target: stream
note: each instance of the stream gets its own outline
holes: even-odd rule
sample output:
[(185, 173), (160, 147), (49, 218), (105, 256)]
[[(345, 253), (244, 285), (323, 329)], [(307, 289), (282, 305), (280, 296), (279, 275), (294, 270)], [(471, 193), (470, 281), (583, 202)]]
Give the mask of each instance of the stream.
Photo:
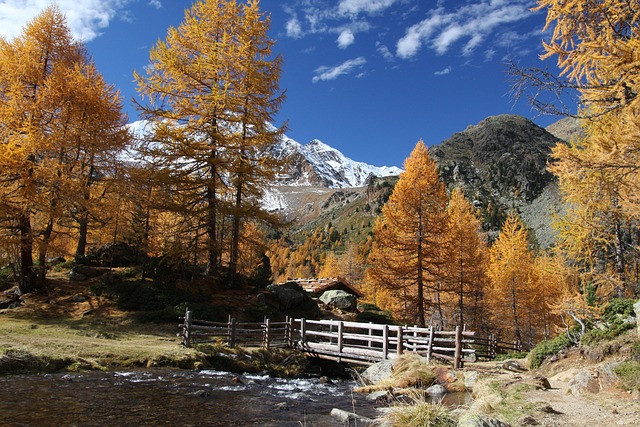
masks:
[(272, 378), (266, 375), (237, 374), (207, 370), (203, 371), (155, 370), (93, 372), (66, 374), (12, 375), (0, 377), (0, 426), (163, 426), (287, 426), (305, 427), (342, 426), (342, 423), (330, 416), (331, 409), (335, 407), (369, 417), (378, 415), (375, 402), (368, 400), (364, 394), (352, 393), (354, 381), (339, 381), (323, 384), (317, 379), (290, 379)]

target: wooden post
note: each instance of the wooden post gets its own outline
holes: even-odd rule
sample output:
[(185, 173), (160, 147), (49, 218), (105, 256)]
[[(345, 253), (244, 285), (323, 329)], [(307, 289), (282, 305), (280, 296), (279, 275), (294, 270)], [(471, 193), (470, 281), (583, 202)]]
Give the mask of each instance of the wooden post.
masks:
[(413, 327), (414, 328), (413, 335), (414, 338), (413, 343), (413, 351), (416, 352), (418, 351), (418, 336), (417, 325), (414, 324)]
[(302, 349), (304, 349), (305, 345), (306, 325), (306, 320), (305, 318), (301, 318), (300, 321), (300, 333), (301, 341), (300, 341)]
[(399, 358), (402, 355), (403, 351), (403, 345), (404, 339), (403, 328), (402, 326), (398, 326), (397, 333), (397, 351), (396, 353)]
[(495, 336), (495, 334), (491, 334), (490, 336), (489, 349), (489, 357), (491, 360), (495, 359), (497, 350), (496, 348), (497, 344)]
[(266, 318), (265, 319), (264, 326), (263, 343), (263, 347), (267, 350), (269, 349), (270, 345), (270, 319)]
[(427, 356), (426, 355), (427, 360), (427, 364), (430, 363), (431, 358), (433, 349), (434, 335), (434, 328), (432, 324), (429, 328), (429, 337), (428, 341)]
[(183, 346), (189, 348), (191, 344), (190, 337), (191, 339), (191, 331), (192, 315), (192, 311), (189, 311), (187, 307), (185, 314), (183, 330), (183, 338), (182, 342)]
[(383, 355), (382, 359), (385, 360), (387, 359), (389, 343), (389, 330), (388, 325), (384, 325), (383, 328)]
[[(369, 327), (368, 332), (368, 336), (371, 337), (372, 335), (372, 331), (373, 331), (371, 327)], [(372, 348), (372, 342), (370, 338), (368, 341), (368, 348)], [(373, 322), (370, 321), (369, 324), (371, 325)]]
[(234, 318), (230, 318), (229, 325), (229, 345), (231, 348), (235, 347), (236, 343), (236, 319)]
[(293, 347), (292, 334), (292, 325), (293, 319), (288, 316), (287, 315), (285, 322), (285, 340), (288, 348), (292, 348)]
[(462, 367), (462, 334), (461, 327), (458, 325), (455, 330), (455, 342), (454, 365), (454, 369), (458, 369)]
[(343, 346), (343, 323), (342, 321), (338, 323), (338, 336), (337, 340), (338, 352), (339, 354), (337, 360), (339, 364), (341, 362), (341, 358), (340, 356), (342, 352)]

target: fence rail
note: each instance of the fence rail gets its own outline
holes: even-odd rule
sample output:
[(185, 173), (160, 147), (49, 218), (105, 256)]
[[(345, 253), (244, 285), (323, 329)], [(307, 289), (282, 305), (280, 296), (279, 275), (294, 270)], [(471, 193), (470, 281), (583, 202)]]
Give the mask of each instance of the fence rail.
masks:
[(425, 356), (428, 362), (433, 358), (451, 362), (456, 369), (462, 367), (464, 362), (481, 358), (493, 359), (498, 353), (523, 350), (519, 344), (500, 341), (492, 335), (488, 338), (477, 337), (474, 332), (465, 331), (459, 327), (452, 331), (440, 331), (432, 327), (426, 328), (330, 320), (287, 319), (283, 322), (273, 322), (265, 318), (263, 322), (241, 323), (230, 317), (227, 322), (212, 322), (194, 319), (191, 311), (187, 310), (179, 327), (183, 346), (188, 347), (196, 343), (223, 342), (232, 347), (238, 345), (249, 346), (298, 348), (308, 353), (316, 356), (354, 363), (368, 364), (387, 359), (393, 359), (406, 352), (414, 352)]

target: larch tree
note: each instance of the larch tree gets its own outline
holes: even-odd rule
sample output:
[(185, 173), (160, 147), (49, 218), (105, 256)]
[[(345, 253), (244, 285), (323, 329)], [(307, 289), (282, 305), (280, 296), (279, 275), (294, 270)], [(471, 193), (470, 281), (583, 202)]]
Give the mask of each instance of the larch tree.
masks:
[(478, 330), (482, 314), (481, 302), (483, 294), (483, 289), (486, 284), (487, 252), (487, 247), (481, 231), (482, 223), (471, 204), (465, 197), (461, 189), (457, 188), (452, 191), (448, 208), (448, 224), (444, 249), (443, 281), (446, 292), (450, 294), (454, 301), (453, 316), (456, 325), (470, 324), (473, 330)]
[[(103, 90), (95, 86), (97, 74), (83, 45), (74, 40), (63, 15), (56, 6), (50, 6), (27, 24), (20, 35), (11, 41), (0, 39), (0, 137), (2, 154), (0, 169), (0, 183), (2, 219), (9, 224), (9, 233), (13, 236), (18, 248), (16, 262), (19, 267), (17, 274), (21, 290), (26, 291), (43, 284), (46, 272), (46, 254), (53, 235), (54, 224), (66, 215), (67, 201), (81, 191), (75, 178), (80, 163), (78, 147), (90, 143), (84, 136), (89, 126), (100, 128), (104, 122), (89, 123), (92, 118), (78, 111), (77, 101), (89, 92)], [(33, 252), (38, 251), (39, 269), (34, 271)], [(100, 114), (112, 107), (117, 110), (120, 105), (111, 105)]]
[(577, 116), (590, 119), (584, 121), (586, 137), (567, 146), (561, 143), (554, 149), (552, 171), (559, 179), (561, 191), (569, 206), (567, 215), (560, 219), (560, 247), (581, 267), (582, 280), (596, 286), (601, 298), (630, 295), (637, 291), (639, 258), (638, 223), (640, 216), (640, 130), (640, 78), (640, 56), (640, 9), (636, 1), (618, 0), (538, 0), (538, 10), (547, 10), (546, 29), (552, 29), (550, 40), (543, 44), (545, 51), (543, 59), (556, 58), (561, 72), (559, 77), (541, 73), (524, 73), (524, 81), (532, 82), (537, 95), (542, 87), (552, 87), (560, 93), (564, 89), (576, 90), (581, 98)]
[(70, 102), (69, 121), (75, 123), (66, 146), (60, 151), (61, 165), (64, 170), (63, 175), (69, 179), (69, 192), (64, 201), (71, 218), (77, 228), (78, 237), (74, 255), (77, 262), (83, 260), (86, 254), (90, 224), (92, 220), (97, 223), (106, 222), (104, 212), (108, 210), (103, 202), (107, 193), (113, 190), (113, 183), (121, 174), (117, 155), (129, 145), (131, 137), (126, 127), (127, 117), (122, 110), (122, 101), (118, 91), (112, 86), (106, 83), (93, 64), (89, 62), (72, 77), (71, 83), (76, 89)]
[(269, 59), (273, 42), (267, 38), (268, 20), (259, 11), (259, 1), (251, 1), (246, 5), (239, 5), (235, 0), (205, 0), (196, 2), (185, 13), (184, 21), (176, 28), (170, 28), (165, 41), (160, 41), (150, 50), (150, 63), (146, 75), (135, 74), (139, 92), (148, 103), (139, 106), (143, 117), (151, 121), (153, 130), (147, 153), (158, 170), (162, 185), (170, 189), (175, 198), (171, 206), (198, 218), (197, 223), (203, 225), (206, 245), (207, 273), (212, 274), (221, 266), (225, 247), (225, 217), (232, 216), (230, 260), (231, 273), (237, 269), (241, 235), (240, 225), (242, 218), (257, 215), (261, 183), (272, 175), (274, 166), (262, 153), (267, 145), (273, 142), (282, 130), (269, 128), (266, 123), (277, 111), (283, 99), (278, 90), (281, 58)]
[(419, 141), (404, 165), (405, 170), (401, 175), (387, 203), (383, 206), (381, 215), (374, 224), (374, 245), (369, 259), (370, 267), (369, 276), (378, 286), (392, 290), (399, 299), (403, 300), (408, 312), (419, 326), (426, 326), (426, 308), (434, 308), (435, 301), (439, 298), (438, 290), (443, 260), (442, 243), (447, 225), (447, 196), (443, 182), (439, 178), (436, 164), (429, 156), (427, 148), (423, 141)]
[(492, 315), (492, 324), (506, 335), (524, 343), (526, 326), (526, 314), (531, 301), (531, 279), (533, 260), (533, 254), (529, 251), (528, 242), (528, 234), (518, 216), (512, 212), (508, 216), (498, 237), (490, 249), (488, 273), (489, 282), (485, 294), (485, 302)]
[(272, 48), (275, 42), (266, 36), (271, 21), (259, 11), (259, 1), (252, 0), (242, 6), (242, 23), (238, 39), (240, 54), (239, 70), (235, 96), (241, 99), (240, 110), (237, 116), (238, 131), (232, 147), (235, 152), (231, 160), (231, 179), (235, 191), (232, 212), (232, 233), (229, 258), (229, 271), (233, 275), (237, 272), (242, 223), (252, 218), (265, 217), (260, 205), (260, 200), (264, 190), (264, 183), (273, 181), (281, 163), (266, 152), (282, 135), (284, 128), (276, 129), (270, 124), (284, 100), (284, 94), (279, 91), (279, 83), (282, 61), (282, 56), (272, 57)]

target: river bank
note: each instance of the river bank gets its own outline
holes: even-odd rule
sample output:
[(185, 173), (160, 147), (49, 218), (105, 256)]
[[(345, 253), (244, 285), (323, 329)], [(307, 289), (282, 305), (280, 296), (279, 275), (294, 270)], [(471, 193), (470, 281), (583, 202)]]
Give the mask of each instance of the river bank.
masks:
[[(224, 371), (237, 373), (239, 379), (260, 392), (264, 384), (253, 383), (240, 375), (262, 375), (268, 377), (313, 378), (313, 384), (320, 384), (318, 377), (327, 373), (317, 366), (311, 366), (305, 356), (297, 352), (229, 349), (221, 345), (204, 345), (189, 349), (180, 347), (176, 324), (142, 323), (129, 313), (120, 311), (99, 297), (79, 298), (71, 292), (55, 297), (43, 294), (24, 295), (22, 304), (16, 308), (0, 310), (0, 374), (5, 382), (20, 379), (20, 373), (53, 373), (54, 384), (66, 374), (75, 375), (71, 381), (79, 381), (92, 371), (110, 378), (118, 372), (149, 370), (154, 375), (168, 368), (178, 368), (177, 377)], [(615, 352), (607, 342), (609, 356), (596, 363), (578, 349), (568, 352), (533, 371), (527, 371), (525, 362), (516, 370), (500, 361), (466, 365), (462, 377), (478, 375), (476, 383), (465, 387), (473, 390), (473, 402), (461, 409), (444, 412), (455, 424), (475, 414), (495, 421), (497, 426), (539, 425), (544, 426), (634, 426), (640, 418), (640, 401), (637, 396), (619, 389), (614, 379), (604, 382), (604, 375), (622, 354), (638, 347), (638, 338), (631, 333), (621, 336)], [(408, 413), (410, 409), (403, 404), (420, 405), (420, 401), (401, 400), (381, 402), (377, 406), (398, 406), (401, 413)], [(355, 383), (343, 383), (343, 396), (364, 402), (368, 394), (352, 392)], [(586, 386), (581, 391), (575, 388), (576, 378), (587, 378)], [(403, 395), (403, 390), (395, 390), (394, 395)], [(104, 385), (119, 382), (106, 379)], [(198, 394), (212, 393), (206, 388)], [(313, 405), (313, 397), (309, 397), (308, 405)], [(458, 423), (467, 426), (483, 424)], [(351, 409), (347, 403), (342, 409)], [(225, 380), (233, 381), (233, 375)], [(310, 383), (306, 387), (316, 387)]]

